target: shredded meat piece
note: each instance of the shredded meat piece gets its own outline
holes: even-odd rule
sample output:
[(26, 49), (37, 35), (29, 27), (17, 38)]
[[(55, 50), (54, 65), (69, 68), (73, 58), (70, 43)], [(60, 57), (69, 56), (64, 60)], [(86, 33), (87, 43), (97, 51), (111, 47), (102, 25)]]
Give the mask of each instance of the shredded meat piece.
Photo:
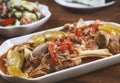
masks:
[(120, 53), (120, 41), (119, 43), (120, 36), (115, 37), (117, 36), (113, 37), (110, 39), (110, 44), (109, 42), (108, 49), (109, 49), (111, 53), (116, 54)]
[(106, 35), (108, 34), (102, 31), (99, 31), (95, 37), (94, 39), (100, 49), (105, 48), (108, 46), (109, 41), (109, 37)]
[(85, 47), (90, 50), (94, 50), (99, 48), (98, 47), (95, 41), (91, 39), (87, 41)]

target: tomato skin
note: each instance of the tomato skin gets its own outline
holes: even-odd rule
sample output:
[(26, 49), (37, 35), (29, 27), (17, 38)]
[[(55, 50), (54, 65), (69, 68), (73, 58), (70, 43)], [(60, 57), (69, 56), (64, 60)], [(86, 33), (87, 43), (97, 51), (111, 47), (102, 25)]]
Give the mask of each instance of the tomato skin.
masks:
[(55, 49), (55, 44), (54, 43), (50, 43), (48, 46), (48, 49), (52, 59), (54, 66), (55, 66), (57, 62)]
[(4, 19), (1, 21), (0, 22), (1, 25), (4, 26), (12, 24), (16, 23), (15, 22), (15, 18), (7, 18), (9, 19)]

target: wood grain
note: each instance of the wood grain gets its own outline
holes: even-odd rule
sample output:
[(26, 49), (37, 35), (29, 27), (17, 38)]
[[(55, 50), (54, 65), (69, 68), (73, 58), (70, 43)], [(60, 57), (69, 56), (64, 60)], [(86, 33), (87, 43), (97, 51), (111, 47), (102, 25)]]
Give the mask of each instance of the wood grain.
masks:
[[(37, 1), (41, 3), (47, 5), (52, 13), (52, 15), (50, 19), (41, 27), (35, 32), (38, 32), (39, 31), (48, 29), (53, 28), (55, 27), (64, 25), (66, 23), (72, 23), (76, 21), (78, 21), (79, 18), (83, 18), (85, 20), (94, 20), (99, 19), (105, 21), (110, 21), (120, 23), (120, 0), (116, 0), (116, 3), (113, 5), (105, 8), (94, 10), (87, 10), (87, 11), (71, 9), (63, 7), (55, 3), (54, 0), (39, 0)], [(62, 81), (56, 82), (59, 83), (120, 83), (120, 64), (117, 64), (112, 66), (99, 70), (83, 75), (69, 79), (67, 79)], [(9, 39), (2, 36), (0, 36), (0, 44), (2, 44), (5, 40)], [(0, 76), (0, 83), (11, 83), (9, 82), (8, 81), (4, 79)], [(31, 1), (35, 1), (37, 0), (29, 0)]]

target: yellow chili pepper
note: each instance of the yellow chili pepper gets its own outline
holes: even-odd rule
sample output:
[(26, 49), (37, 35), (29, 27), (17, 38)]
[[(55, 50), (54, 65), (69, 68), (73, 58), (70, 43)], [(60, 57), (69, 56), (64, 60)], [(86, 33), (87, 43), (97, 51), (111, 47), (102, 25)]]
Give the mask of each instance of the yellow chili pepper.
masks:
[(10, 75), (20, 77), (27, 77), (27, 75), (22, 72), (21, 69), (23, 65), (24, 60), (24, 56), (22, 55), (18, 52), (13, 50), (9, 50), (6, 61), (8, 72)]
[(56, 40), (57, 38), (61, 38), (65, 37), (65, 33), (61, 31), (47, 31), (49, 32), (45, 32), (44, 34), (47, 40)]
[(45, 36), (42, 34), (38, 34), (33, 36), (28, 40), (28, 43), (32, 43), (36, 46), (37, 45), (45, 42)]
[(99, 27), (99, 29), (108, 33), (110, 33), (116, 35), (120, 34), (120, 26), (115, 25), (111, 24), (104, 24), (104, 25)]

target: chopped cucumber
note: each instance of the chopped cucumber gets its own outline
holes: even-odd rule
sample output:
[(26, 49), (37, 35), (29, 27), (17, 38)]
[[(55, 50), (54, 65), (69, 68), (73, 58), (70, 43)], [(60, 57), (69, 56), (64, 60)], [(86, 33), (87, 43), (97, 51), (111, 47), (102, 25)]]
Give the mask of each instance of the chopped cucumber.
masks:
[(33, 3), (26, 1), (21, 1), (20, 4), (22, 6), (26, 9), (30, 11), (33, 11), (34, 9), (34, 5), (31, 4)]
[(38, 12), (36, 12), (36, 14), (39, 20), (42, 16), (42, 13)]
[(14, 15), (17, 10), (15, 9), (16, 8), (12, 9), (12, 11), (8, 13), (8, 17), (10, 18), (10, 17), (14, 16)]
[(37, 16), (33, 13), (29, 12), (24, 12), (24, 14), (22, 15), (29, 17), (32, 21), (36, 21), (37, 20)]
[(22, 17), (22, 13), (20, 12), (15, 12), (15, 16), (18, 18)]
[(8, 15), (9, 18), (13, 16), (14, 13), (13, 12), (9, 12)]

